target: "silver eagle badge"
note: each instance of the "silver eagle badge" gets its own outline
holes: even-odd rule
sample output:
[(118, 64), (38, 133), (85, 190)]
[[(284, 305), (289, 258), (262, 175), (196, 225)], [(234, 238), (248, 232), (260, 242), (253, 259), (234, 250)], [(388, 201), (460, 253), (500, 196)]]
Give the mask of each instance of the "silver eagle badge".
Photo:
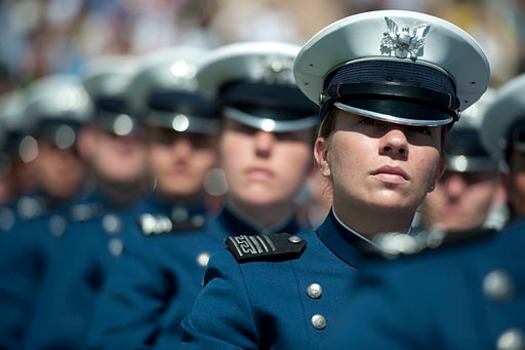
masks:
[(408, 57), (414, 61), (418, 58), (417, 57), (422, 55), (422, 50), (425, 43), (425, 36), (428, 32), (430, 28), (430, 25), (422, 24), (415, 27), (411, 34), (408, 26), (404, 26), (400, 29), (396, 22), (389, 17), (385, 17), (387, 25), (388, 31), (384, 32), (381, 42), (381, 53), (390, 55), (394, 54), (397, 58), (403, 59)]
[(263, 59), (258, 68), (260, 71), (255, 73), (264, 81), (271, 84), (292, 84), (294, 83), (292, 70), (293, 66), (293, 60), (288, 59), (274, 58)]

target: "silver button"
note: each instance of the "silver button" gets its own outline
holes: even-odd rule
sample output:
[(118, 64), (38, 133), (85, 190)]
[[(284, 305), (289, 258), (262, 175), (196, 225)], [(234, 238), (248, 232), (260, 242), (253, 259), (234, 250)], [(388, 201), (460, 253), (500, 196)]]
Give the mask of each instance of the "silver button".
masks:
[(313, 326), (313, 327), (319, 330), (325, 329), (326, 327), (327, 322), (324, 316), (319, 314), (312, 315), (311, 322)]
[(483, 282), (483, 287), (486, 297), (494, 301), (501, 302), (509, 301), (513, 298), (514, 294), (514, 285), (513, 281), (511, 277), (506, 271), (500, 270), (496, 270), (489, 273), (485, 278)]
[(181, 206), (176, 206), (172, 208), (171, 214), (171, 218), (177, 223), (186, 221), (188, 219), (189, 215), (188, 211), (185, 207)]
[(66, 219), (63, 217), (59, 215), (55, 215), (50, 218), (49, 226), (51, 231), (51, 232), (54, 236), (59, 237), (65, 232), (66, 228)]
[(123, 243), (121, 239), (115, 238), (113, 238), (109, 240), (108, 245), (109, 252), (115, 257), (117, 257), (121, 255), (123, 250)]
[(104, 230), (109, 233), (115, 233), (120, 230), (121, 224), (119, 217), (113, 214), (108, 214), (103, 217), (102, 224)]
[(497, 342), (497, 350), (525, 350), (525, 338), (523, 334), (520, 330), (516, 329), (510, 329), (502, 334), (499, 338)]
[(14, 226), (15, 222), (15, 216), (12, 210), (6, 207), (0, 209), (0, 230), (4, 231), (8, 231)]
[(196, 215), (191, 218), (192, 224), (196, 227), (201, 227), (205, 224), (205, 220), (204, 216), (200, 215)]
[(313, 299), (317, 299), (321, 297), (322, 293), (322, 288), (320, 284), (316, 283), (311, 283), (307, 288), (307, 295), (311, 298)]
[(294, 235), (295, 236), (291, 236), (288, 238), (289, 242), (293, 243), (295, 243), (293, 244), (298, 243), (302, 242), (302, 239), (299, 237)]
[(205, 267), (207, 266), (210, 258), (210, 256), (208, 253), (204, 252), (200, 254), (199, 254), (197, 258), (197, 262), (200, 266)]

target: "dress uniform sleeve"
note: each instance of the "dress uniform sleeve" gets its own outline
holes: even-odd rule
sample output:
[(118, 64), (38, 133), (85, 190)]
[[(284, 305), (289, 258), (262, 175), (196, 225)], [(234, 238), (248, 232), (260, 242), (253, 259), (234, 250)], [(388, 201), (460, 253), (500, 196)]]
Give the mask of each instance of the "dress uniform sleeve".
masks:
[(158, 332), (160, 325), (160, 320), (166, 295), (169, 291), (168, 278), (153, 257), (154, 253), (147, 248), (139, 245), (149, 243), (137, 237), (130, 237), (126, 241), (122, 254), (110, 268), (108, 281), (96, 303), (88, 339), (89, 349), (145, 349), (153, 346), (153, 340)]
[(36, 222), (15, 224), (12, 230), (2, 233), (8, 235), (0, 248), (0, 296), (0, 349), (18, 349), (23, 340), (27, 325), (33, 311), (35, 298), (47, 263), (47, 259), (50, 252), (53, 237), (43, 230), (44, 225), (38, 226)]
[(260, 342), (258, 331), (244, 281), (244, 277), (240, 265), (228, 251), (219, 251), (211, 257), (205, 276), (205, 285), (195, 302), (191, 313), (182, 321), (183, 333), (181, 349), (258, 349)]
[(57, 243), (57, 250), (50, 259), (46, 275), (43, 281), (36, 303), (34, 312), (28, 327), (25, 347), (29, 349), (78, 348), (85, 343), (93, 306), (106, 278), (104, 266), (109, 266), (111, 257), (107, 251), (107, 245), (103, 235), (96, 234), (83, 225), (77, 225), (73, 224)]

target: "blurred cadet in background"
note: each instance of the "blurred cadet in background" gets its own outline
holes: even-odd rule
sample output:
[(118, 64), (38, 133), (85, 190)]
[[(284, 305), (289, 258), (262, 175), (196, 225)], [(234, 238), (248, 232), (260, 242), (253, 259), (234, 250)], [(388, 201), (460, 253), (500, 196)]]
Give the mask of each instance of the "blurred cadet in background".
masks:
[[(0, 122), (4, 135), (2, 146), (2, 175), (9, 184), (9, 192), (2, 201), (4, 205), (9, 202), (16, 208), (16, 200), (20, 194), (27, 194), (33, 192), (37, 187), (36, 181), (37, 177), (35, 173), (35, 159), (37, 155), (37, 145), (33, 135), (35, 124), (34, 116), (30, 116), (24, 113), (24, 98), (21, 90), (14, 90), (0, 95)], [(0, 228), (5, 228), (9, 226), (6, 222), (13, 222), (5, 218), (0, 225)]]
[(88, 196), (72, 206), (70, 218), (66, 231), (57, 244), (57, 251), (52, 257), (36, 304), (35, 311), (29, 324), (24, 346), (28, 349), (81, 349), (86, 343), (94, 303), (106, 280), (112, 261), (121, 254), (126, 233), (136, 225), (135, 221), (140, 207), (138, 203), (146, 189), (146, 174), (145, 170), (146, 152), (138, 120), (129, 113), (125, 96), (125, 92), (138, 64), (137, 58), (126, 56), (105, 56), (89, 62), (85, 69), (83, 84), (91, 99), (94, 108), (89, 120), (81, 135), (78, 147), (89, 167), (90, 177), (86, 192), (90, 191)]
[(6, 232), (0, 251), (0, 315), (0, 337), (1, 347), (18, 349), (38, 291), (58, 238), (65, 232), (71, 202), (82, 195), (81, 190), (84, 184), (86, 173), (86, 167), (77, 150), (77, 141), (79, 132), (88, 117), (91, 107), (89, 97), (77, 78), (69, 75), (56, 75), (44, 77), (31, 83), (24, 92), (24, 114), (36, 120), (35, 137), (38, 144), (38, 153), (36, 159), (37, 190), (32, 194), (23, 195), (17, 199), (17, 215), (12, 228)]
[(487, 115), (497, 117), (485, 119), (481, 131), (481, 137), (486, 147), (493, 156), (501, 161), (503, 170), (504, 181), (506, 189), (509, 214), (509, 220), (525, 218), (525, 94), (525, 75), (519, 75), (506, 83), (497, 90), (494, 101), (488, 106)]
[(361, 272), (352, 287), (347, 289), (347, 298), (341, 306), (340, 317), (335, 319), (330, 338), (325, 344), (329, 349), (350, 348), (366, 350), (384, 349), (401, 350), (440, 349), (493, 349), (504, 350), (525, 349), (525, 265), (522, 257), (525, 246), (525, 221), (516, 219), (496, 234), (494, 230), (469, 234), (455, 233), (450, 239), (438, 234), (429, 234), (427, 239), (391, 234), (376, 238), (379, 253), (371, 254), (361, 261)]
[[(480, 229), (484, 226), (498, 229), (502, 227), (506, 219), (500, 208), (505, 202), (505, 189), (500, 178), (498, 160), (493, 158), (484, 147), (481, 140), (480, 129), (484, 117), (491, 117), (484, 114), (488, 104), (492, 101), (494, 92), (489, 89), (478, 102), (461, 113), (461, 117), (449, 133), (445, 150), (447, 163), (445, 171), (432, 192), (427, 195), (419, 210), (419, 227), (426, 229), (436, 229), (454, 232)], [(490, 216), (492, 212), (500, 217)]]
[(108, 281), (95, 308), (89, 341), (94, 348), (137, 348), (155, 344), (161, 330), (168, 326), (164, 321), (167, 311), (167, 299), (172, 295), (176, 295), (191, 282), (191, 278), (181, 281), (163, 270), (157, 271), (157, 262), (162, 266), (174, 260), (183, 259), (182, 253), (187, 249), (193, 264), (197, 264), (198, 254), (207, 247), (201, 245), (206, 238), (200, 233), (206, 224), (207, 211), (204, 184), (206, 175), (217, 164), (216, 137), (218, 125), (212, 103), (200, 94), (195, 77), (197, 66), (207, 51), (190, 47), (167, 47), (144, 56), (126, 91), (127, 100), (134, 114), (139, 117), (144, 127), (148, 168), (154, 190), (144, 201), (144, 214), (135, 216), (136, 226), (127, 233), (122, 255), (112, 268)]
[[(123, 251), (128, 265), (119, 264), (128, 279), (108, 292), (104, 307), (98, 309), (107, 311), (94, 321), (97, 325), (95, 348), (113, 349), (155, 346), (160, 349), (177, 348), (181, 335), (180, 321), (190, 312), (194, 300), (201, 288), (204, 272), (210, 253), (223, 247), (223, 238), (238, 232), (248, 235), (255, 235), (261, 233), (296, 232), (300, 229), (295, 217), (296, 209), (294, 200), (311, 167), (313, 130), (318, 121), (315, 115), (316, 107), (299, 92), (291, 75), (291, 65), (299, 47), (285, 44), (261, 42), (234, 44), (219, 48), (209, 53), (197, 72), (199, 87), (208, 99), (215, 101), (222, 116), (214, 116), (214, 121), (222, 123), (219, 139), (219, 154), (228, 187), (225, 197), (225, 207), (216, 218), (209, 218), (200, 231), (189, 231), (172, 234), (162, 230), (152, 232), (145, 219), (156, 221), (158, 229), (162, 229), (162, 217), (143, 218), (142, 224), (143, 243), (133, 251)], [(176, 228), (176, 223), (167, 226)]]

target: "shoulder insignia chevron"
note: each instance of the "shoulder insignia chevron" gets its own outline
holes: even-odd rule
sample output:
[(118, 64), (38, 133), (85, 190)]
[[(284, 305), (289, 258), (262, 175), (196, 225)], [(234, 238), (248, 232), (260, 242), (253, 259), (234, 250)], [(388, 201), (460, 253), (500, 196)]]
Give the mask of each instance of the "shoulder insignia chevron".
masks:
[(300, 256), (306, 247), (306, 241), (300, 237), (284, 233), (277, 234), (247, 235), (234, 236), (226, 238), (225, 243), (238, 262), (269, 260), (278, 261), (294, 259)]
[(175, 220), (165, 215), (142, 214), (138, 220), (138, 224), (142, 233), (146, 236), (154, 236), (169, 233), (174, 233), (190, 231), (201, 229), (205, 224), (205, 218), (200, 215), (195, 215), (183, 220)]

